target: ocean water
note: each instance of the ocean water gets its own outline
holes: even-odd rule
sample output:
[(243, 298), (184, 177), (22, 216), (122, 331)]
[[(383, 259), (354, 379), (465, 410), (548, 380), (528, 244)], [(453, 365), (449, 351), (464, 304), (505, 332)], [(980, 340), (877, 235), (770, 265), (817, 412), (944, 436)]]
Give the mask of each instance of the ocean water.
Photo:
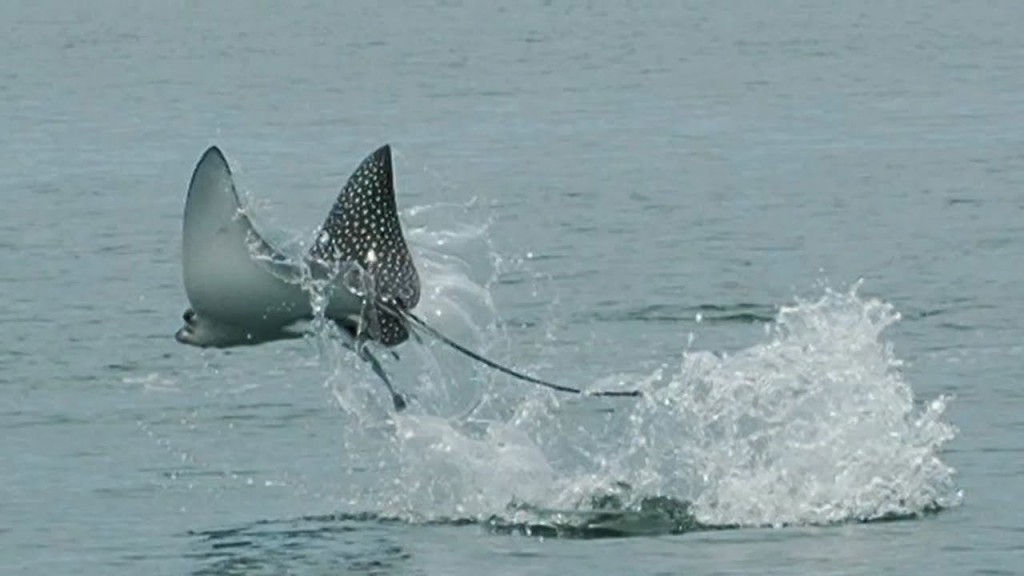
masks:
[[(1024, 12), (1015, 2), (469, 3), (13, 2), (0, 4), (0, 317), (0, 572), (7, 574), (1024, 574), (1022, 418), (1024, 241)], [(366, 154), (387, 141), (394, 147), (399, 208), (424, 285), (420, 312), (449, 335), (505, 363), (556, 382), (591, 389), (642, 389), (640, 400), (562, 396), (488, 371), (430, 339), (403, 344), (385, 366), (412, 404), (396, 417), (372, 371), (327, 334), (232, 351), (201, 351), (173, 341), (187, 302), (180, 277), (181, 217), (189, 173), (207, 145), (223, 147), (258, 226), (277, 241), (301, 244), (315, 232), (348, 175)]]

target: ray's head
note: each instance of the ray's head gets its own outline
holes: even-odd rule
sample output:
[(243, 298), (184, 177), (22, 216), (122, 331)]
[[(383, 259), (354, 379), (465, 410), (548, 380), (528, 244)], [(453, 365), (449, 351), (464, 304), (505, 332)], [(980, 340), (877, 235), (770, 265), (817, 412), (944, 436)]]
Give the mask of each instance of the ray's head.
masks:
[(188, 308), (182, 315), (184, 324), (175, 334), (175, 339), (180, 343), (186, 344), (203, 348), (214, 347), (219, 348), (257, 343), (267, 340), (249, 331), (216, 321), (200, 315), (192, 308)]
[(203, 337), (205, 332), (203, 325), (199, 323), (197, 315), (193, 308), (188, 308), (182, 315), (184, 324), (175, 334), (175, 339), (180, 343), (202, 347), (206, 347), (204, 343), (207, 339)]
[(197, 312), (194, 308), (188, 308), (182, 315), (184, 325), (174, 334), (177, 342), (203, 348), (225, 348), (239, 346), (249, 346), (271, 341), (302, 338), (308, 328), (302, 320), (283, 325), (275, 324), (238, 326)]

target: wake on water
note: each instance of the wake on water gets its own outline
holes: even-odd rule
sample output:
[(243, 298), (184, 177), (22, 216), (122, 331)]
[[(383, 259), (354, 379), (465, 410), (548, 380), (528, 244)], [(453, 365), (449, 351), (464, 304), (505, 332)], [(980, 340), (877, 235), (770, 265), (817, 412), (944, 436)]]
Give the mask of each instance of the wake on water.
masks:
[[(619, 374), (601, 380), (639, 383), (645, 397), (611, 402), (583, 398), (609, 410), (572, 414), (557, 393), (514, 382), (445, 351), (429, 341), (402, 349), (403, 359), (386, 367), (412, 400), (410, 411), (394, 415), (383, 391), (372, 379), (353, 380), (351, 353), (331, 348), (331, 338), (318, 338), (323, 359), (333, 365), (327, 382), (347, 422), (344, 446), (354, 468), (375, 469), (386, 482), (348, 492), (342, 517), (390, 519), (416, 523), (481, 523), (496, 531), (579, 537), (664, 533), (742, 526), (822, 525), (916, 517), (959, 504), (962, 497), (953, 480), (954, 470), (940, 460), (941, 450), (957, 431), (943, 419), (947, 397), (917, 402), (884, 331), (900, 319), (891, 304), (859, 295), (859, 283), (842, 292), (825, 288), (819, 296), (780, 308), (758, 344), (728, 355), (685, 349), (663, 369), (645, 374)], [(403, 216), (423, 281), (420, 315), (460, 341), (499, 358), (514, 356), (509, 350), (492, 350), (504, 340), (489, 290), (506, 264), (490, 248), (486, 225), (451, 228), (451, 222), (466, 220), (467, 206), (439, 205), (409, 210)], [(609, 381), (592, 384), (593, 388), (609, 388)]]

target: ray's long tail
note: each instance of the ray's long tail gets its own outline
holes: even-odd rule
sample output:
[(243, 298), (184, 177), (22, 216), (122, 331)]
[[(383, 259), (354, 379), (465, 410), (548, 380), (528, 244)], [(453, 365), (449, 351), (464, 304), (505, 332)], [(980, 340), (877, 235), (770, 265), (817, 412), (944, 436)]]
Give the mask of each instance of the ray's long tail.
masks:
[(638, 390), (610, 391), (590, 391), (558, 384), (528, 375), (498, 363), (470, 349), (455, 341), (431, 326), (414, 313), (408, 310), (398, 310), (389, 307), (391, 312), (399, 314), (424, 331), (455, 350), (491, 368), (520, 380), (542, 386), (556, 391), (586, 396), (605, 397), (639, 397), (643, 394)]

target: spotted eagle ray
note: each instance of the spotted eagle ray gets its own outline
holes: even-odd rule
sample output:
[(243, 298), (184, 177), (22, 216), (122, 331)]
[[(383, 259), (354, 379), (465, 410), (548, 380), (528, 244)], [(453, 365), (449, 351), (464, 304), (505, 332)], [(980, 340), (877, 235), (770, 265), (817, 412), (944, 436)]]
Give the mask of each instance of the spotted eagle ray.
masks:
[[(179, 342), (200, 347), (228, 348), (303, 337), (310, 333), (315, 301), (308, 286), (318, 282), (326, 299), (322, 316), (338, 325), (351, 339), (350, 345), (386, 385), (398, 412), (407, 405), (367, 346), (371, 341), (390, 349), (408, 340), (412, 326), (420, 329), (469, 357), (516, 378), (564, 392), (584, 394), (580, 389), (554, 384), (505, 367), (448, 338), (412, 312), (420, 297), (420, 280), (404, 236), (396, 204), (390, 146), (384, 145), (365, 158), (348, 180), (306, 254), (299, 258), (289, 256), (266, 241), (257, 231), (241, 205), (227, 161), (217, 146), (210, 147), (201, 157), (193, 173), (186, 199), (183, 228), (183, 279), (190, 306), (183, 315), (184, 325), (174, 336)], [(586, 392), (597, 396), (638, 396), (638, 391)]]

